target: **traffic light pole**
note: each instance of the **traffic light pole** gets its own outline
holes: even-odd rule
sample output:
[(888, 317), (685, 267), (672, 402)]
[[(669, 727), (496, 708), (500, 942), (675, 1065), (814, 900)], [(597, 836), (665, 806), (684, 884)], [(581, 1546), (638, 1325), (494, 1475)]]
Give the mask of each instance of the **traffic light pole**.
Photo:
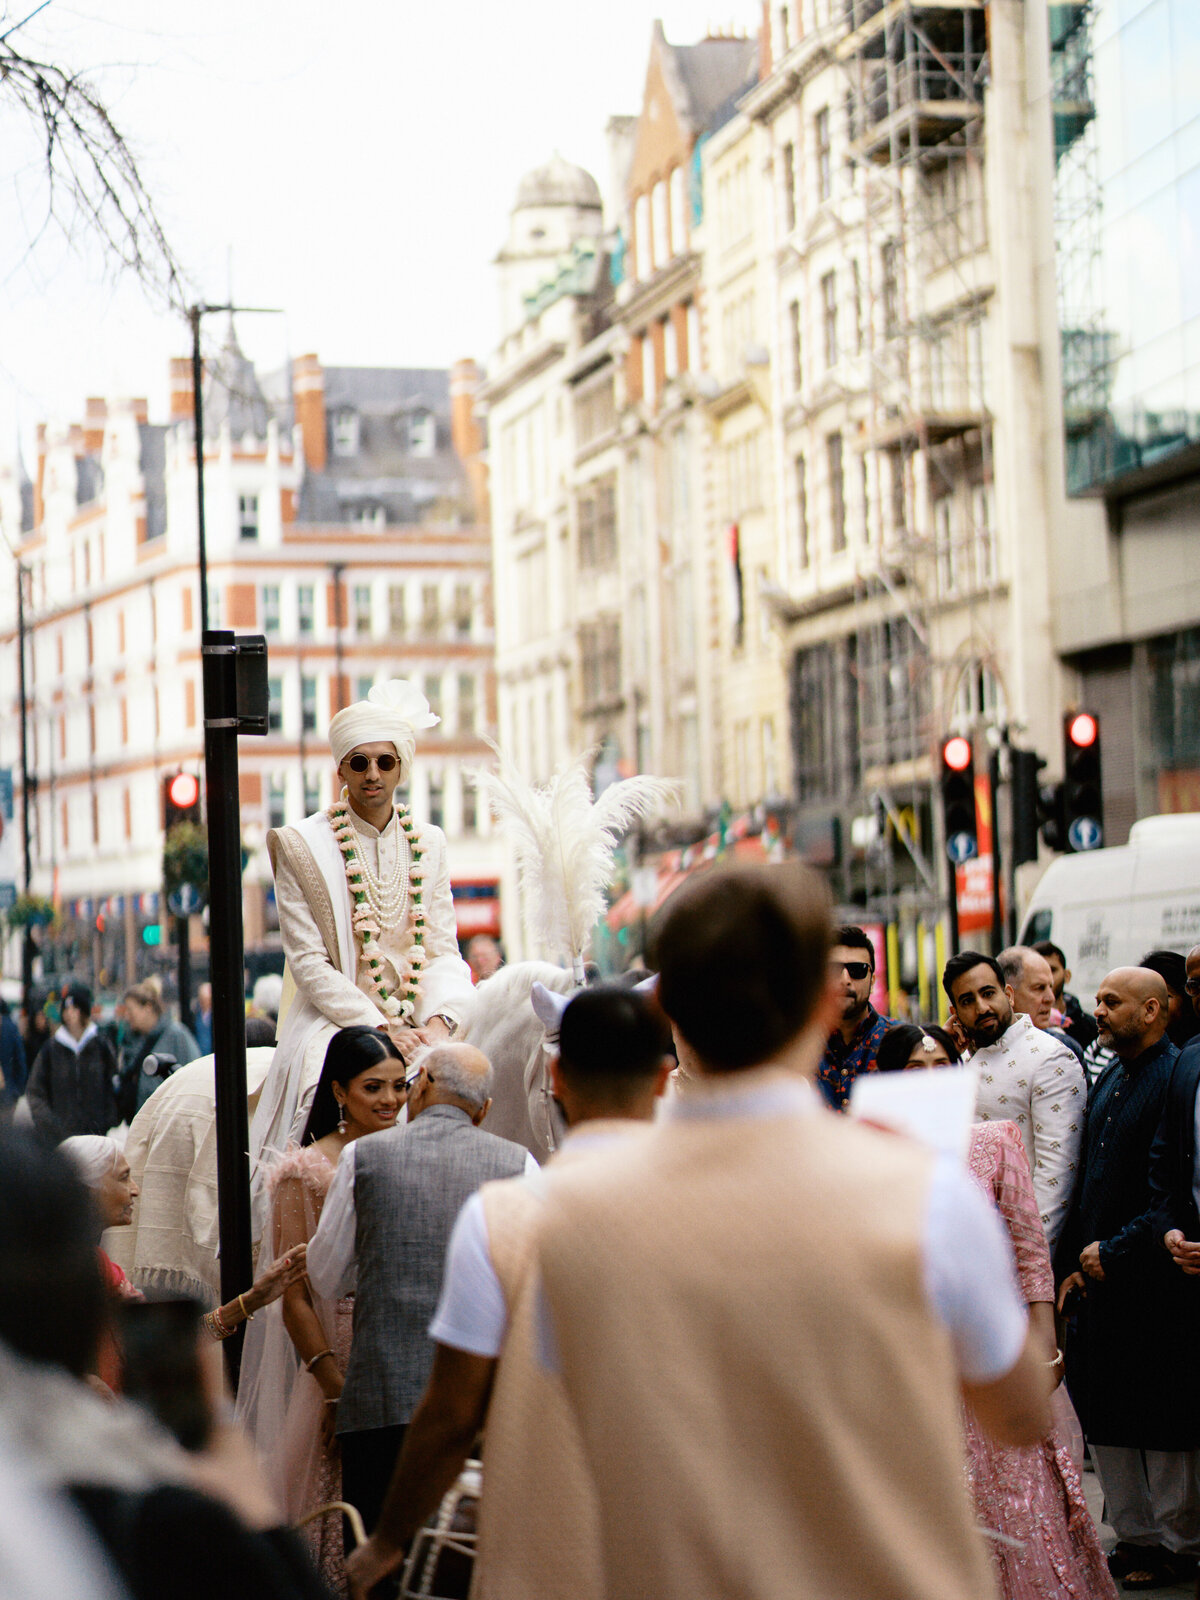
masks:
[[(251, 1284), (253, 1276), (250, 1204), (249, 1135), (246, 1065), (244, 949), (242, 911), (239, 797), (237, 743), (239, 721), (237, 683), (238, 646), (233, 632), (206, 630), (202, 645), (205, 727), (205, 758), (209, 872), (210, 951), (215, 1069), (219, 1242), (222, 1303), (228, 1303)], [(240, 1364), (243, 1330), (241, 1326), (224, 1345), (232, 1379)]]
[(190, 1027), (191, 993), (190, 952), (190, 920), (188, 916), (183, 915), (175, 917), (178, 951), (177, 984), (180, 1019), (184, 1026)]

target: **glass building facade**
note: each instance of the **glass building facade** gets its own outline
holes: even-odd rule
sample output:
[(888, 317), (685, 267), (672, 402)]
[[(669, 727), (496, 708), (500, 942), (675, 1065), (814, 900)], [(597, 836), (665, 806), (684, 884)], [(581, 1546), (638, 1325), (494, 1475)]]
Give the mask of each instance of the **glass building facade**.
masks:
[(1077, 4), (1050, 4), (1056, 167), (1055, 199), (1068, 491), (1074, 494), (1104, 492), (1132, 473), (1155, 466), (1200, 442), (1200, 0), (1086, 0)]

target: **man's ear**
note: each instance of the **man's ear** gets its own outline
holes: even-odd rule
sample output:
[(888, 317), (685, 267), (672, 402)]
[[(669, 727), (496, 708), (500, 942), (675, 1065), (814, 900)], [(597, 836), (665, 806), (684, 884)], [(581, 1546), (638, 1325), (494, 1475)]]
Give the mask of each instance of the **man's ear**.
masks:
[(488, 1114), (493, 1100), (489, 1097), (484, 1104), (472, 1117), (472, 1123), (476, 1126), (480, 1126)]
[(826, 983), (813, 1014), (813, 1024), (817, 1025), (827, 1034), (837, 1029), (842, 1019), (842, 998), (835, 985), (835, 981), (831, 979)]
[(1015, 992), (1013, 986), (1006, 983), (1004, 986), (1004, 990), (1011, 1006), (1015, 1006)]
[(1070, 969), (1065, 969), (1063, 979), (1063, 990), (1065, 991), (1072, 977), (1072, 973)]
[(670, 1056), (663, 1056), (655, 1083), (654, 1094), (655, 1098), (661, 1097), (666, 1091), (671, 1075), (676, 1065), (675, 1059)]

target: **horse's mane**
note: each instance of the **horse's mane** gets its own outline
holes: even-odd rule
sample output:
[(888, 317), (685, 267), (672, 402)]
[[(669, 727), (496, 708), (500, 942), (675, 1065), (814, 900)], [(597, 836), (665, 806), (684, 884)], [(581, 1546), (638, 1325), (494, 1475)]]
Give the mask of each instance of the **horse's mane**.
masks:
[(480, 1049), (491, 1061), (495, 1076), (492, 1107), (484, 1124), (487, 1130), (525, 1145), (541, 1161), (554, 1149), (558, 1137), (550, 1127), (545, 1055), (542, 1049), (544, 1029), (530, 1002), (535, 981), (557, 994), (570, 994), (580, 985), (567, 969), (543, 962), (529, 961), (504, 967), (478, 985), (462, 1021), (459, 1037)]

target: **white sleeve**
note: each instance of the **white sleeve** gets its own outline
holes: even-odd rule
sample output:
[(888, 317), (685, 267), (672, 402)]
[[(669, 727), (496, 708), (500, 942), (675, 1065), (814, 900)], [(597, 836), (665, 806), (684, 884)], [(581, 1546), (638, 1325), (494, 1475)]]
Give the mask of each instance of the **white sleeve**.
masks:
[(343, 1151), (328, 1191), (318, 1227), (309, 1244), (306, 1262), (308, 1276), (317, 1294), (326, 1299), (340, 1298), (354, 1291), (356, 1280), (355, 1144), (350, 1142)]
[(531, 1152), (527, 1152), (525, 1162), (524, 1175), (527, 1177), (537, 1174), (540, 1170), (539, 1164)]
[(507, 1309), (503, 1291), (491, 1261), (484, 1208), (478, 1192), (467, 1200), (458, 1216), (449, 1241), (441, 1295), (428, 1334), (435, 1342), (478, 1356), (497, 1358), (501, 1352), (507, 1330)]
[(470, 969), (459, 950), (445, 839), (441, 829), (424, 823), (419, 830), (426, 874), (423, 899), (426, 912), (426, 962), (421, 980), (417, 1019), (420, 1024), (432, 1016), (444, 1012), (455, 1020), (461, 1020), (475, 995)]
[(372, 1001), (348, 978), (332, 964), (302, 886), (289, 865), (284, 850), (277, 851), (275, 870), (275, 886), (281, 938), (288, 966), (298, 990), (337, 1028), (359, 1025), (378, 1027), (382, 1016)]
[(950, 1333), (961, 1378), (972, 1383), (987, 1383), (1004, 1376), (1016, 1363), (1026, 1338), (1027, 1312), (1019, 1287), (1010, 1242), (998, 1213), (963, 1168), (947, 1156), (938, 1162), (931, 1184), (925, 1234), (925, 1288), (933, 1308)]
[(1087, 1097), (1086, 1082), (1080, 1062), (1067, 1047), (1062, 1045), (1037, 1061), (1033, 1067), (1031, 1088), (1032, 1174), (1034, 1193), (1051, 1253), (1065, 1221), (1076, 1177)]

